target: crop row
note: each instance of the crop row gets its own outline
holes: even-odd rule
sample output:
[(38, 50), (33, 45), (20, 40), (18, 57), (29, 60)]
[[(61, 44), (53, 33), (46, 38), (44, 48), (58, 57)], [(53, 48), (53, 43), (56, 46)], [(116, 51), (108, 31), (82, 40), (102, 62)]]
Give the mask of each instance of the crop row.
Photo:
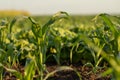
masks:
[[(65, 63), (68, 64), (76, 64), (80, 63), (81, 65), (85, 66), (89, 65), (93, 67), (93, 70), (97, 70), (97, 68), (102, 67), (106, 64), (107, 68), (109, 69), (100, 76), (107, 76), (107, 74), (111, 74), (113, 75), (113, 79), (118, 80), (120, 79), (120, 52), (119, 54), (120, 48), (120, 17), (116, 16), (112, 16), (107, 14), (102, 14), (98, 15), (94, 18), (92, 22), (93, 22), (94, 26), (91, 26), (91, 24), (87, 24), (85, 23), (80, 25), (74, 22), (72, 18), (65, 12), (58, 12), (49, 19), (46, 23), (41, 25), (40, 22), (35, 21), (32, 17), (22, 16), (15, 17), (12, 19), (1, 19), (0, 26), (0, 80), (3, 80), (6, 71), (14, 75), (17, 79), (22, 80), (32, 80), (34, 79), (45, 80), (50, 76), (56, 72), (59, 71), (67, 69), (73, 69), (69, 66), (61, 66), (61, 65)], [(60, 66), (57, 70), (50, 72), (47, 71), (46, 66), (47, 63), (55, 63)], [(21, 66), (21, 65), (25, 67), (24, 71), (24, 75), (20, 72), (18, 67)], [(78, 75), (81, 79), (80, 73), (78, 73)], [(77, 72), (76, 70), (73, 71)]]

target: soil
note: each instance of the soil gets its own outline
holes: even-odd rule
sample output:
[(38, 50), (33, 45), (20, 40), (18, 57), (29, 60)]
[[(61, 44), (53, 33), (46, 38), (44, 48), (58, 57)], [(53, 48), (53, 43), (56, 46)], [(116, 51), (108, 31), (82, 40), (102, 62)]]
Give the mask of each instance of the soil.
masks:
[[(79, 72), (81, 76), (81, 80), (110, 80), (111, 79), (111, 75), (109, 75), (105, 77), (101, 77), (100, 74), (107, 70), (107, 68), (100, 68), (95, 71), (94, 72), (92, 67), (87, 67), (89, 66), (84, 67), (80, 65), (75, 65), (77, 64), (73, 65), (70, 65), (70, 67), (71, 67)], [(75, 71), (69, 70), (64, 70), (56, 73), (52, 76), (47, 79), (48, 80), (80, 80), (80, 79), (76, 73)], [(47, 68), (49, 72), (50, 70), (50, 72), (55, 70), (57, 67), (58, 66), (52, 65), (48, 65)]]
[[(80, 78), (77, 74), (75, 74), (77, 73), (72, 70), (66, 70), (60, 71), (56, 73), (47, 79), (48, 80), (110, 80), (111, 79), (111, 75), (109, 75), (105, 77), (101, 77), (100, 74), (104, 72), (104, 70), (105, 72), (107, 68), (100, 68), (95, 71), (94, 71), (92, 67), (87, 66), (83, 67), (83, 66), (76, 64), (78, 65), (74, 64), (72, 65), (65, 65), (63, 66), (67, 66), (71, 67), (80, 73), (81, 79)], [(3, 80), (17, 80), (17, 78), (13, 75), (6, 71), (5, 71), (4, 75)], [(47, 64), (46, 66), (48, 71), (51, 72), (55, 70), (58, 66), (59, 65), (53, 64)], [(24, 66), (20, 65), (20, 66), (17, 67), (19, 68), (13, 67), (13, 68), (19, 71), (24, 75)], [(36, 80), (35, 77), (34, 80)]]

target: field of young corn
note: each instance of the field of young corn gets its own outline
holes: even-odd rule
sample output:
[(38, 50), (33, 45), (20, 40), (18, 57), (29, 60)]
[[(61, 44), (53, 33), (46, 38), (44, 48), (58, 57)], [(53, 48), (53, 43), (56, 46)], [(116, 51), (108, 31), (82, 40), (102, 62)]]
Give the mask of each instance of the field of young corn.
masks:
[[(58, 12), (52, 16), (46, 17), (34, 17), (25, 16), (7, 17), (1, 17), (0, 20), (0, 80), (120, 80), (120, 26), (120, 17), (107, 14), (101, 14), (94, 16), (85, 17), (79, 16), (70, 16), (68, 13), (64, 12)], [(68, 76), (66, 75), (69, 74)]]

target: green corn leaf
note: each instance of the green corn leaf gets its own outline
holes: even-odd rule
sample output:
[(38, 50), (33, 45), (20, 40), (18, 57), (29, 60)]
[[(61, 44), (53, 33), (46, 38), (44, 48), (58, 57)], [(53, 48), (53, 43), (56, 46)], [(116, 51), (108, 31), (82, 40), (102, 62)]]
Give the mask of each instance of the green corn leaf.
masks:
[(36, 28), (36, 24), (32, 24), (32, 31), (35, 36), (38, 37), (38, 34)]
[(100, 15), (106, 24), (110, 27), (111, 31), (115, 34), (119, 32), (118, 31), (112, 22), (107, 16), (107, 14), (100, 14)]
[(0, 49), (0, 53), (2, 53), (6, 54), (8, 52), (4, 51), (6, 50)]
[(119, 33), (116, 27), (112, 22), (107, 16), (109, 15), (105, 14), (100, 14), (100, 15), (104, 21), (110, 28), (110, 29), (112, 32), (114, 36), (114, 40), (112, 41), (113, 43), (112, 44), (114, 52), (114, 55), (117, 56), (118, 52), (118, 39)]
[(14, 25), (17, 20), (17, 17), (16, 17), (10, 22), (9, 31), (11, 33), (13, 25)]
[(28, 18), (32, 23), (32, 30), (33, 34), (37, 37), (42, 37), (42, 31), (41, 27), (33, 18), (29, 17)]
[(34, 24), (38, 23), (33, 19), (34, 18), (29, 17), (27, 18)]
[(4, 64), (0, 63), (0, 67), (3, 67), (3, 65)]
[(54, 20), (56, 19), (52, 18), (42, 27), (42, 34), (46, 34), (44, 33), (47, 32), (47, 31), (51, 24), (52, 24), (56, 21)]
[[(51, 25), (58, 20), (62, 18), (68, 18), (70, 16), (65, 12), (61, 11), (59, 12), (52, 16), (52, 17), (42, 28), (42, 33), (43, 35), (46, 31), (47, 33), (48, 28), (49, 30), (50, 25)], [(65, 16), (60, 16), (63, 15)]]
[(35, 65), (33, 61), (32, 61), (26, 66), (25, 71), (25, 80), (32, 80), (33, 77), (35, 73), (34, 67), (35, 69)]
[(113, 71), (113, 69), (112, 68), (108, 68), (107, 70), (98, 76), (98, 78), (107, 76), (108, 75), (112, 73)]
[(0, 62), (7, 61), (7, 58), (8, 56), (6, 51), (2, 49), (0, 49)]
[(72, 64), (73, 58), (73, 50), (75, 46), (76, 45), (72, 46), (72, 49), (70, 51), (70, 61)]

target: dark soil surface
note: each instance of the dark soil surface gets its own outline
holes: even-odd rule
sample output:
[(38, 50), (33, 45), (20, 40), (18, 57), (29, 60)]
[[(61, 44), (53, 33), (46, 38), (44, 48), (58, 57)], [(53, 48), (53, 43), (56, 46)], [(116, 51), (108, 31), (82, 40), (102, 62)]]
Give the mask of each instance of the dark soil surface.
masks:
[[(47, 79), (48, 80), (110, 80), (111, 79), (111, 75), (109, 75), (105, 77), (101, 77), (100, 74), (104, 72), (106, 69), (107, 68), (100, 68), (95, 71), (92, 67), (87, 67), (89, 66), (84, 67), (80, 65), (66, 65), (74, 69), (79, 72), (81, 77), (78, 76), (75, 71), (71, 70), (66, 70), (60, 71), (56, 73)], [(17, 80), (17, 78), (13, 75), (6, 71), (5, 70), (4, 78), (3, 76), (4, 80)], [(47, 65), (47, 70), (50, 72), (54, 71), (58, 66), (54, 64), (47, 64), (46, 67)], [(17, 67), (19, 68), (14, 67), (14, 69), (15, 69), (19, 71), (24, 75), (24, 67), (22, 66)], [(64, 66), (66, 66), (65, 64)], [(36, 80), (35, 78), (34, 80)]]
[[(105, 70), (106, 72), (106, 68), (100, 68), (95, 71), (94, 72), (92, 67), (85, 67), (78, 65), (72, 65), (69, 67), (71, 67), (76, 70), (80, 73), (81, 77), (82, 80), (110, 80), (111, 78), (111, 76), (109, 75), (105, 77), (101, 77), (100, 74), (104, 72)], [(50, 78), (46, 80), (80, 80), (80, 78), (76, 73), (75, 71), (69, 70), (64, 70), (59, 72), (58, 72), (53, 75), (54, 76), (48, 77)], [(58, 66), (52, 65), (48, 65), (47, 68), (49, 72), (50, 70), (50, 72), (55, 70), (57, 67)]]

